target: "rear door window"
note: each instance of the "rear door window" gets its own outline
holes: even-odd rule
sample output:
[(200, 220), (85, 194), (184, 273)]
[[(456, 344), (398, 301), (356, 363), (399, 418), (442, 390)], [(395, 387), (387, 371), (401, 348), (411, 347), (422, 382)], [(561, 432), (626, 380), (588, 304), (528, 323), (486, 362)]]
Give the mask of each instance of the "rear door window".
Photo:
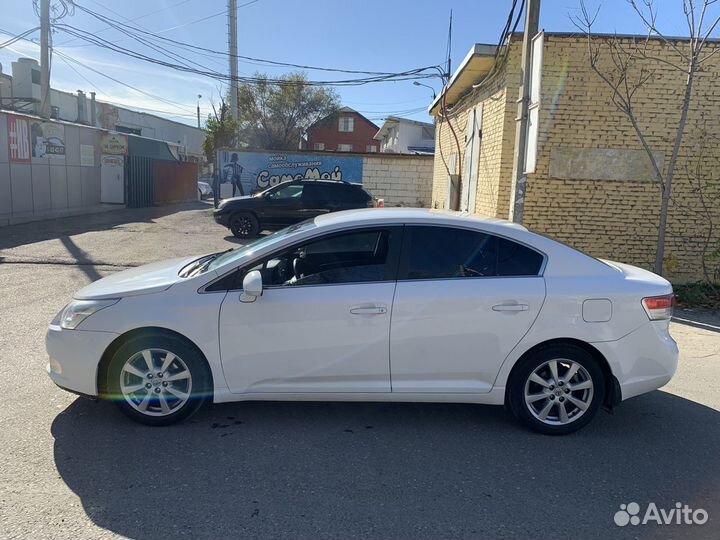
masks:
[(446, 227), (420, 226), (407, 226), (403, 243), (403, 253), (400, 265), (400, 279), (412, 280), (512, 276), (530, 276), (537, 275), (542, 267), (543, 255), (536, 251), (516, 242), (490, 234), (477, 231)]

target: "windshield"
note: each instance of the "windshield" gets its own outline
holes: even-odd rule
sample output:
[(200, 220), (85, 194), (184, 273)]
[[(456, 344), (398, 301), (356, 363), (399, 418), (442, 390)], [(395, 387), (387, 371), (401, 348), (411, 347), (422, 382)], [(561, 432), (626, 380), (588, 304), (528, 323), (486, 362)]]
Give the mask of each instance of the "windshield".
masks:
[(258, 250), (277, 243), (291, 235), (305, 231), (316, 227), (314, 220), (310, 219), (278, 231), (274, 233), (260, 238), (235, 250), (222, 254), (211, 261), (206, 268), (206, 270), (213, 270), (227, 264), (241, 259), (245, 257), (250, 256)]

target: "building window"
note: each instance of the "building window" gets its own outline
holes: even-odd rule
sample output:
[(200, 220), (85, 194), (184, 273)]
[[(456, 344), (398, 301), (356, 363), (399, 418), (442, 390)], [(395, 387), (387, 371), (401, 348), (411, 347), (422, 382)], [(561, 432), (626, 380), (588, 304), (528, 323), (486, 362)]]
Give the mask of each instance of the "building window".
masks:
[(351, 117), (344, 116), (339, 118), (339, 132), (354, 132), (354, 119), (355, 118)]
[(337, 147), (337, 151), (344, 152), (352, 152), (353, 148), (352, 144), (338, 144)]
[(313, 148), (314, 150), (318, 150), (320, 151), (325, 149), (325, 147), (324, 143), (314, 143)]
[(376, 153), (377, 151), (377, 146), (375, 145), (367, 145), (366, 148), (366, 152), (371, 153)]

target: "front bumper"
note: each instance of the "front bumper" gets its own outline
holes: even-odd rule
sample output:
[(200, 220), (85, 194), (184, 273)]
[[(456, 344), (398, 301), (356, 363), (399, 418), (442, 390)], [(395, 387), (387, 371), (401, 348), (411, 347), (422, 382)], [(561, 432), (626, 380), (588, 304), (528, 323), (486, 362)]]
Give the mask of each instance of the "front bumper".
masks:
[(213, 213), (213, 217), (216, 223), (217, 223), (226, 227), (228, 226), (228, 221), (229, 215), (223, 212), (215, 211)]
[(55, 384), (66, 390), (86, 396), (98, 396), (97, 379), (98, 365), (106, 349), (118, 335), (114, 333), (64, 329), (57, 325), (51, 324), (48, 329), (46, 336), (46, 348), (49, 358), (47, 369), (48, 374)]
[(669, 382), (673, 376), (677, 368), (679, 357), (679, 350), (677, 344), (669, 333), (669, 321), (651, 321), (617, 341), (592, 343), (606, 358), (614, 375), (619, 383), (623, 400), (660, 388)]

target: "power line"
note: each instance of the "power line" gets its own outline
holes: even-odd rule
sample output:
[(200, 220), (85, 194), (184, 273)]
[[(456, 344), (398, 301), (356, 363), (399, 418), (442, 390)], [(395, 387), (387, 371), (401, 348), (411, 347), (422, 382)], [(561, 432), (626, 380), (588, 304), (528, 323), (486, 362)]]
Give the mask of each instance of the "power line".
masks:
[[(182, 0), (179, 2), (145, 14), (130, 19), (126, 18), (122, 15), (113, 9), (98, 3), (94, 0), (88, 0), (93, 3), (122, 18), (129, 22), (134, 22), (147, 17), (151, 15), (156, 14), (171, 8), (178, 7), (182, 5), (191, 1), (192, 0)], [(77, 40), (74, 38), (65, 42), (58, 44), (58, 46), (64, 46), (71, 42)], [(111, 29), (111, 27), (107, 27), (99, 30), (95, 32), (96, 34), (102, 32), (106, 30)]]
[[(290, 77), (276, 78), (249, 76), (239, 76), (238, 81), (250, 84), (271, 84), (281, 86), (295, 86), (299, 84), (310, 86), (354, 86), (380, 82), (394, 82), (408, 80), (428, 79), (438, 77), (433, 73), (428, 73), (428, 70), (437, 70), (439, 66), (428, 66), (403, 72), (386, 74), (353, 79), (320, 81), (294, 78)], [(140, 60), (176, 70), (208, 77), (216, 80), (227, 81), (231, 80), (230, 76), (224, 73), (202, 68), (193, 68), (183, 63), (176, 63), (152, 57), (137, 51), (125, 48), (67, 24), (59, 24), (54, 27), (72, 36), (78, 37), (101, 47)], [(175, 57), (184, 58), (175, 53)], [(186, 59), (189, 62), (195, 63)]]
[[(7, 47), (19, 41), (25, 39), (29, 35), (35, 32), (41, 28), (39, 27), (35, 27), (12, 37), (8, 40), (0, 44), (0, 48)], [(7, 35), (13, 35), (8, 33), (7, 33)]]
[(149, 93), (136, 87), (114, 78), (106, 74), (87, 65), (76, 59), (71, 57), (65, 53), (56, 50), (55, 54), (67, 60), (83, 67), (88, 70), (93, 72), (114, 82), (149, 97), (170, 105), (181, 107), (185, 107), (186, 105)]
[[(76, 8), (110, 25), (119, 30), (119, 27), (124, 27), (126, 32), (143, 34), (147, 36), (151, 39), (161, 40), (190, 50), (194, 52), (203, 51), (208, 53), (225, 57), (229, 54), (224, 51), (220, 51), (164, 37), (135, 26), (128, 25), (104, 16), (78, 4), (74, 4)], [(293, 63), (276, 61), (240, 55), (236, 55), (237, 59), (247, 61), (276, 66), (287, 67), (312, 71), (321, 71), (373, 76), (379, 77), (396, 75), (396, 73), (390, 72), (351, 70), (299, 64)], [(423, 70), (434, 69), (436, 66), (430, 66), (421, 69)]]

